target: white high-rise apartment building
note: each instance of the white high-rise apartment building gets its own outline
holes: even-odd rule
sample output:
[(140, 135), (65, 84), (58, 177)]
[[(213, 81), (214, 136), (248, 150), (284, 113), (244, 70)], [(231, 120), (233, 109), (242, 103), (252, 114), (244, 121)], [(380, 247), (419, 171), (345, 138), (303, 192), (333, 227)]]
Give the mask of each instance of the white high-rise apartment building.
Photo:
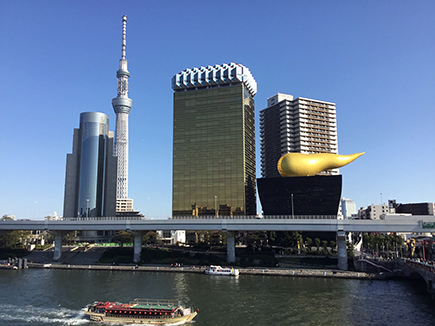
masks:
[[(278, 160), (283, 155), (290, 152), (309, 153), (333, 153), (338, 154), (336, 111), (335, 103), (322, 101), (299, 97), (295, 99), (290, 95), (279, 93), (268, 99), (266, 109), (260, 111), (261, 162), (261, 170), (263, 178), (270, 177), (280, 177), (277, 167)], [(338, 174), (338, 169), (325, 172), (329, 174)]]

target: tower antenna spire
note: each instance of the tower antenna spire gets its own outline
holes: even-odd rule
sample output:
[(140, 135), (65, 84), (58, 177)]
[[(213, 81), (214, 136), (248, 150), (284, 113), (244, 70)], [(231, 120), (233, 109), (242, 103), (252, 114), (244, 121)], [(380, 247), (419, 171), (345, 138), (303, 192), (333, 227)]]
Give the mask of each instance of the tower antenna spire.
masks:
[(126, 59), (126, 32), (127, 16), (125, 15), (123, 16), (122, 17), (123, 23), (122, 40), (122, 59)]

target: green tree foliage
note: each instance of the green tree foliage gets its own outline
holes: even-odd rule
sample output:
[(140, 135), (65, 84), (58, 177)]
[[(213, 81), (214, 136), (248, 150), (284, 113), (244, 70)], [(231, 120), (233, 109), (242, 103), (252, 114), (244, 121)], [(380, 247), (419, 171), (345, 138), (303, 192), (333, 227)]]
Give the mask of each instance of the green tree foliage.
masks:
[(160, 241), (159, 235), (154, 231), (148, 231), (142, 238), (142, 239), (143, 244), (147, 245), (150, 244), (156, 244), (160, 242), (159, 239)]
[(404, 247), (404, 240), (401, 236), (394, 234), (381, 235), (373, 234), (364, 234), (363, 237), (363, 246), (367, 249), (378, 251), (382, 251), (395, 250), (395, 249), (400, 250)]
[(215, 231), (210, 234), (210, 245), (213, 246), (218, 246), (223, 244), (223, 240), (224, 236), (223, 237), (223, 232), (219, 231)]
[(12, 231), (5, 234), (0, 235), (0, 244), (2, 247), (9, 248), (20, 248), (27, 244), (27, 241), (32, 233), (29, 231)]
[(353, 257), (355, 255), (354, 252), (354, 246), (352, 242), (347, 242), (347, 248), (346, 246), (347, 252), (347, 256), (349, 257)]
[(268, 239), (267, 232), (263, 231), (252, 231), (248, 232), (244, 232), (240, 238), (239, 237), (238, 241), (247, 246), (247, 250), (255, 250), (258, 248), (266, 246), (268, 242)]
[(298, 243), (302, 244), (302, 237), (300, 233), (298, 232), (282, 231), (278, 231), (280, 232), (276, 232), (276, 236), (275, 240), (272, 244), (276, 246), (285, 247), (297, 247)]
[(267, 235), (268, 240), (270, 243), (274, 243), (275, 239), (276, 241), (277, 236), (277, 232), (275, 231), (269, 231)]
[(336, 247), (336, 242), (332, 240), (331, 240), (329, 244), (329, 245), (333, 251)]
[(115, 233), (114, 241), (118, 243), (123, 247), (124, 244), (129, 243), (133, 243), (134, 241), (134, 237), (131, 233), (124, 231), (119, 231)]
[(313, 243), (313, 240), (309, 237), (307, 237), (306, 240), (306, 244), (310, 249)]
[(62, 243), (64, 244), (68, 244), (72, 242), (73, 242), (77, 235), (77, 231), (72, 231), (62, 236)]
[(315, 238), (314, 241), (317, 248), (317, 250), (318, 252), (320, 248), (321, 240), (319, 238)]

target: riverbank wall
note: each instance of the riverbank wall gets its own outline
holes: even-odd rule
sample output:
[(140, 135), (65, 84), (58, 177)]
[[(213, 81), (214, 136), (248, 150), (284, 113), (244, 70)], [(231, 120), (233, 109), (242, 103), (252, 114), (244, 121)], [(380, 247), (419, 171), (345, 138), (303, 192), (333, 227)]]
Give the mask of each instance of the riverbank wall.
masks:
[[(335, 278), (348, 279), (377, 280), (383, 280), (387, 279), (385, 274), (370, 274), (362, 272), (345, 271), (324, 269), (292, 269), (270, 268), (239, 268), (240, 275), (278, 276), (297, 277)], [(97, 271), (101, 270), (108, 271), (160, 272), (179, 273), (195, 273), (200, 274), (204, 273), (205, 266), (198, 267), (194, 266), (173, 267), (152, 265), (154, 266), (122, 265), (98, 265), (100, 264), (86, 265), (54, 264), (56, 263), (47, 264), (28, 263), (28, 268), (57, 269), (82, 270), (93, 270)]]

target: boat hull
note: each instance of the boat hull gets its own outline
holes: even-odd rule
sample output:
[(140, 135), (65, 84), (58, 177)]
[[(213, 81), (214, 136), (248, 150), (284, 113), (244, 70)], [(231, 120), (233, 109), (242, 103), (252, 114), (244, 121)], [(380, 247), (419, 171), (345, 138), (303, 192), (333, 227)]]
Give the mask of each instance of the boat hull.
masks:
[(154, 318), (134, 316), (111, 316), (104, 313), (91, 312), (86, 310), (84, 313), (89, 316), (92, 321), (109, 322), (117, 323), (134, 324), (162, 325), (181, 325), (191, 321), (197, 314), (196, 311), (190, 314), (185, 316), (165, 318), (165, 317)]
[(231, 276), (237, 276), (240, 274), (237, 272), (213, 272), (205, 271), (205, 274), (210, 275), (214, 275)]

